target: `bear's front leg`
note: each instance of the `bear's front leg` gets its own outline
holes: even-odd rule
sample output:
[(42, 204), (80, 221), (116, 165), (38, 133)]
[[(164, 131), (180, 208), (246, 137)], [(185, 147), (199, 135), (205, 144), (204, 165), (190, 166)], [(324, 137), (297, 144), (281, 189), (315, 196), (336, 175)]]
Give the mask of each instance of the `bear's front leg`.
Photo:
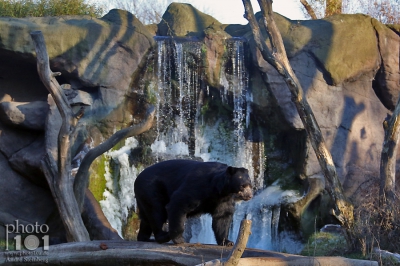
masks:
[(233, 246), (234, 243), (228, 239), (228, 235), (230, 226), (232, 222), (234, 211), (234, 203), (228, 202), (229, 203), (224, 203), (219, 205), (215, 210), (215, 211), (212, 215), (212, 227), (218, 245), (227, 246)]

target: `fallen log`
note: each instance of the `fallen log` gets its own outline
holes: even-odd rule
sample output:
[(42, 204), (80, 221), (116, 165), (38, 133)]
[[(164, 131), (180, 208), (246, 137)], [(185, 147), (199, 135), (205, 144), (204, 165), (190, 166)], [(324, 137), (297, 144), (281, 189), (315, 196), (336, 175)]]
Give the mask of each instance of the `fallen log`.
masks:
[[(139, 242), (119, 240), (114, 241), (112, 240), (105, 241), (98, 240), (89, 242), (73, 242), (50, 246), (48, 252), (42, 252), (40, 247), (31, 253), (27, 250), (23, 251), (16, 251), (0, 252), (0, 265), (28, 265), (27, 262), (36, 262), (35, 265), (91, 265), (101, 266), (116, 265), (120, 266), (129, 265), (141, 266), (142, 265), (150, 266), (167, 265), (205, 265), (205, 262), (228, 256), (232, 248), (214, 245), (190, 244), (175, 245), (173, 244), (160, 244), (153, 242)], [(308, 257), (270, 251), (246, 248), (243, 253), (238, 265), (306, 265), (321, 265), (378, 266), (377, 262), (371, 261), (350, 259), (339, 257)]]

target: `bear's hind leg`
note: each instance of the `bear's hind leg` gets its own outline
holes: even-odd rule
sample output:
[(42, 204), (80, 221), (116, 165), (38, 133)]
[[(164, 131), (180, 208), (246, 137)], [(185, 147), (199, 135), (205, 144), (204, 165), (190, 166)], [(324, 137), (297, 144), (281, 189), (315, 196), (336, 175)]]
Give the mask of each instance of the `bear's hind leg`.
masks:
[(167, 213), (165, 209), (165, 206), (161, 204), (156, 205), (158, 206), (153, 206), (153, 210), (151, 212), (151, 221), (150, 223), (152, 227), (152, 229), (156, 242), (161, 243), (165, 243), (171, 240), (169, 233), (162, 230), (163, 226), (167, 221)]
[(139, 231), (137, 236), (137, 240), (140, 241), (150, 241), (150, 239), (152, 232), (152, 228), (150, 223), (148, 219), (148, 213), (146, 213), (146, 208), (142, 201), (137, 198), (137, 204), (139, 212), (138, 212), (140, 219), (140, 224)]
[(140, 225), (139, 232), (137, 236), (137, 240), (140, 241), (150, 241), (151, 233), (152, 235), (152, 230), (150, 225), (146, 218), (142, 217), (141, 217), (140, 221)]
[(168, 213), (169, 227), (169, 237), (170, 235), (172, 241), (176, 244), (180, 244), (185, 242), (184, 237), (183, 239), (184, 227), (187, 218), (185, 213), (182, 210), (183, 206), (171, 204), (173, 203), (171, 201), (167, 206)]

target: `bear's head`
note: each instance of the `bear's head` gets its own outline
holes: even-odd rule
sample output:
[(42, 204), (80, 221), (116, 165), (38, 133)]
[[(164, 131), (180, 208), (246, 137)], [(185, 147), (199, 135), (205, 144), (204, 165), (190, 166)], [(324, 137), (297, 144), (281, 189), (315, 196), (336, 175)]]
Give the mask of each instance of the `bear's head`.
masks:
[(230, 181), (230, 187), (231, 193), (235, 194), (234, 196), (236, 201), (243, 200), (247, 201), (250, 200), (253, 196), (252, 186), (251, 181), (248, 172), (248, 170), (244, 168), (239, 168), (231, 167), (229, 166), (226, 171), (226, 173)]

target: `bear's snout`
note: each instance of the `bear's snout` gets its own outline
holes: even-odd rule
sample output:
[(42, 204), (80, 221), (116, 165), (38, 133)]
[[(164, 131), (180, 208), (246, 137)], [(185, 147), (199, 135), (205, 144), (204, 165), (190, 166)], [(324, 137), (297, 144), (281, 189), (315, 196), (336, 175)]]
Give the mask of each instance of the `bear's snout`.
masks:
[(240, 193), (238, 193), (239, 199), (247, 201), (251, 199), (253, 196), (253, 192), (251, 186), (247, 185), (249, 186), (244, 187), (244, 189), (238, 192)]

